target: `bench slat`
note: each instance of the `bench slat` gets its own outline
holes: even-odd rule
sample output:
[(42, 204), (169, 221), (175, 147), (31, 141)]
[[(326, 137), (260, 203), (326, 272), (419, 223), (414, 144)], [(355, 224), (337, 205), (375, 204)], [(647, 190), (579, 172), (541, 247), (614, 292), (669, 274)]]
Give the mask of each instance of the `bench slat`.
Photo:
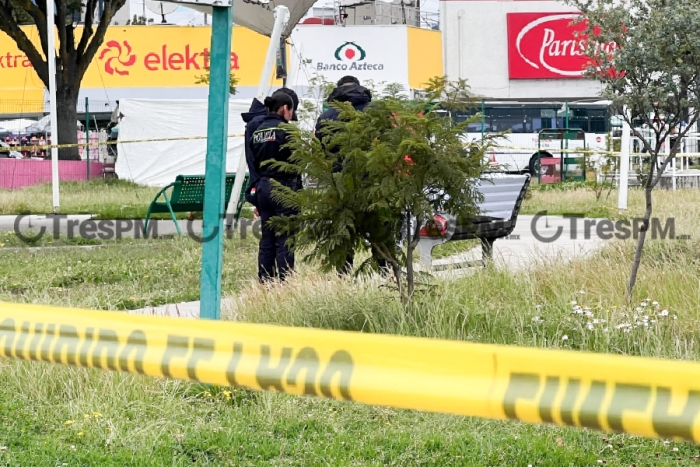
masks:
[(482, 213), (468, 222), (455, 221), (455, 217), (445, 213), (440, 214), (450, 222), (454, 222), (452, 232), (444, 236), (421, 236), (418, 246), (421, 262), (432, 268), (432, 250), (436, 245), (449, 241), (473, 239), (479, 239), (482, 243), (482, 262), (491, 257), (493, 244), (496, 239), (505, 237), (513, 231), (525, 192), (530, 180), (529, 174), (517, 176), (502, 174), (483, 174), (478, 182), (477, 189), (483, 196), (483, 201), (476, 204)]

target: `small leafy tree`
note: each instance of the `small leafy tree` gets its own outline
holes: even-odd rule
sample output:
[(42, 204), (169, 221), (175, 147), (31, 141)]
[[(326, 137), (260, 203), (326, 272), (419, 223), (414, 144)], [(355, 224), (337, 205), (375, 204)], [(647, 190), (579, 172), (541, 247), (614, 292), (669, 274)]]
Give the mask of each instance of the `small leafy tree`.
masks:
[[(195, 84), (210, 84), (210, 69), (205, 67), (205, 73), (196, 77)], [(239, 78), (235, 77), (235, 76), (232, 72), (230, 75), (230, 94), (235, 95), (237, 91), (236, 87), (239, 82)]]
[[(294, 192), (276, 183), (273, 195), (285, 205), (299, 209), (300, 214), (287, 218), (273, 218), (274, 228), (291, 234), (290, 245), (295, 250), (310, 249), (305, 261), (319, 260), (324, 270), (342, 269), (348, 253), (361, 249), (370, 249), (376, 257), (383, 258), (390, 266), (403, 303), (407, 303), (415, 292), (414, 252), (419, 240), (420, 228), (438, 212), (448, 212), (463, 218), (476, 214), (476, 182), (483, 168), (485, 152), (491, 140), (464, 144), (462, 134), (470, 120), (456, 124), (440, 110), (455, 109), (469, 104), (468, 88), (464, 81), (452, 83), (443, 78), (433, 78), (427, 99), (409, 100), (388, 85), (388, 93), (375, 100), (362, 112), (355, 111), (349, 103), (330, 103), (341, 113), (337, 121), (328, 123), (322, 142), (311, 132), (288, 124), (292, 162), (274, 164), (289, 173), (306, 174), (317, 181), (317, 185)], [(377, 265), (370, 259), (361, 266), (358, 272)], [(397, 240), (405, 239), (405, 251), (397, 246)], [(338, 163), (343, 167), (334, 174), (331, 168)]]
[[(682, 139), (698, 120), (700, 106), (700, 0), (566, 0), (569, 4), (578, 8), (587, 24), (585, 28), (586, 44), (585, 54), (591, 59), (586, 75), (603, 84), (602, 96), (610, 100), (615, 111), (625, 119), (650, 156), (650, 162), (643, 186), (645, 194), (645, 211), (636, 248), (627, 291), (630, 300), (634, 289), (652, 213), (652, 192), (666, 168), (678, 153)], [(640, 120), (652, 131), (652, 139), (644, 138), (633, 121)], [(674, 132), (679, 132), (666, 155), (663, 145)]]

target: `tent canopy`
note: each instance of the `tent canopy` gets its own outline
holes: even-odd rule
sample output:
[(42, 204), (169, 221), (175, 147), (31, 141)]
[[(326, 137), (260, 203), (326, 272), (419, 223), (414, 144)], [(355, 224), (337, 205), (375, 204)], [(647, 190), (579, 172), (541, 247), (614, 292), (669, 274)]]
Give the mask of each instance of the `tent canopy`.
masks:
[[(288, 37), (291, 33), (293, 29), (313, 5), (317, 0), (272, 0), (266, 5), (248, 3), (243, 0), (233, 0), (233, 22), (238, 25), (243, 26), (266, 36), (270, 37), (274, 24), (274, 8), (277, 6), (285, 6), (289, 9), (290, 17), (288, 22), (282, 34), (283, 37)], [(212, 14), (212, 7), (194, 4), (186, 4), (187, 7), (203, 13)]]

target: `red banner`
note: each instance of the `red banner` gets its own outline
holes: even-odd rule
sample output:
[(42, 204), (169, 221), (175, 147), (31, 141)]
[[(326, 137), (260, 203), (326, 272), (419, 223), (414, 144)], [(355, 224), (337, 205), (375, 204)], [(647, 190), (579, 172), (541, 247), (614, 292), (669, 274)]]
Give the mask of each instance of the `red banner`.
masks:
[[(509, 79), (567, 79), (584, 78), (583, 74), (590, 59), (585, 54), (585, 37), (586, 21), (575, 25), (571, 23), (580, 17), (580, 13), (507, 13), (508, 47)], [(605, 52), (612, 52), (615, 48), (615, 44), (609, 44), (602, 47)]]

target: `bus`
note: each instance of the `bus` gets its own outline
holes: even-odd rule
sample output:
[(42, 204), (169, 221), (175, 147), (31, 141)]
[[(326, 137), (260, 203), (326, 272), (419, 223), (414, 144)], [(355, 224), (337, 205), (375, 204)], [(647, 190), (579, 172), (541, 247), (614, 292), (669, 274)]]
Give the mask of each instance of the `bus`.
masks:
[(539, 146), (539, 131), (546, 129), (559, 129), (582, 130), (585, 134), (585, 145), (587, 150), (607, 150), (608, 138), (614, 126), (621, 126), (621, 122), (612, 115), (610, 105), (608, 101), (582, 102), (522, 102), (486, 101), (472, 105), (466, 110), (459, 112), (451, 112), (451, 117), (455, 123), (463, 122), (482, 112), (482, 116), (478, 121), (468, 124), (465, 137), (470, 141), (479, 140), (484, 134), (509, 131), (492, 150), (489, 155), (491, 161), (510, 173), (530, 173), (534, 176), (539, 170), (538, 151), (541, 157), (559, 157), (559, 153), (551, 152), (544, 146)]

